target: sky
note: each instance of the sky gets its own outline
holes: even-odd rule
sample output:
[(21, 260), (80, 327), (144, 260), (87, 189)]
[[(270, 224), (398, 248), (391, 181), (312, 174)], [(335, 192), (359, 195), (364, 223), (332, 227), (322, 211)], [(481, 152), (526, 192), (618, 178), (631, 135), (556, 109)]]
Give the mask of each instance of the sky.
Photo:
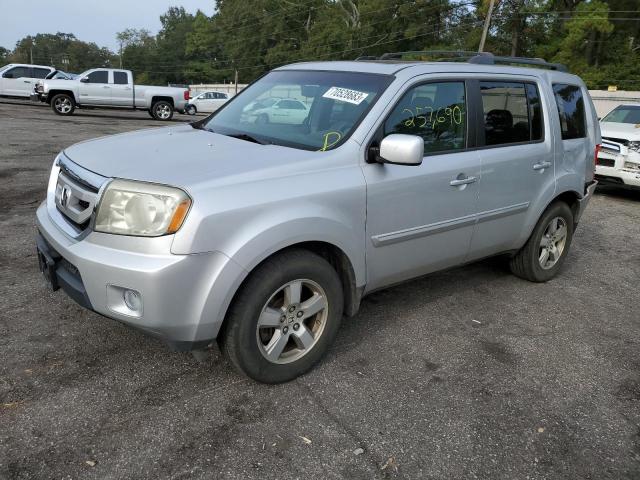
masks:
[(171, 6), (182, 6), (189, 12), (194, 13), (199, 9), (208, 15), (213, 15), (215, 0), (0, 0), (0, 46), (12, 50), (18, 40), (28, 35), (34, 35), (38, 33), (72, 33), (80, 40), (97, 43), (100, 47), (107, 47), (114, 51), (117, 49), (115, 35), (126, 28), (146, 28), (154, 34), (160, 29), (159, 17)]

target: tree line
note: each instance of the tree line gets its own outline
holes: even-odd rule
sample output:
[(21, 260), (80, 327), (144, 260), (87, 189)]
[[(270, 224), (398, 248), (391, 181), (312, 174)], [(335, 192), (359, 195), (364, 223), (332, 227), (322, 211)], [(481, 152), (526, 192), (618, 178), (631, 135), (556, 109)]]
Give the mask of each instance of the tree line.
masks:
[[(237, 71), (240, 82), (247, 83), (274, 67), (291, 62), (315, 60), (342, 60), (397, 51), (420, 50), (477, 50), (490, 0), (217, 0), (215, 13), (210, 17), (199, 11), (193, 14), (180, 7), (173, 7), (160, 17), (161, 29), (155, 36), (146, 30), (126, 29), (117, 34), (118, 48), (115, 52), (78, 39), (72, 34), (63, 33), (28, 36), (20, 40), (12, 52), (0, 48), (0, 60), (52, 64), (62, 69), (77, 72), (97, 66), (121, 67), (133, 70), (139, 83), (217, 83), (233, 81)], [(605, 88), (610, 84), (626, 90), (640, 89), (640, 2), (636, 0), (496, 0), (485, 50), (500, 55), (539, 57), (566, 64), (586, 81), (590, 88)]]

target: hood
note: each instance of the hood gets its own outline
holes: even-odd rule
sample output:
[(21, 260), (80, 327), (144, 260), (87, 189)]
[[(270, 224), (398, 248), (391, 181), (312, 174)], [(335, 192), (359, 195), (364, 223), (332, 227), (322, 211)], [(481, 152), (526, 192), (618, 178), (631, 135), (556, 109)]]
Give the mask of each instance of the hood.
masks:
[(65, 149), (64, 153), (71, 161), (99, 175), (171, 185), (186, 188), (223, 177), (238, 175), (265, 175), (267, 170), (272, 170), (275, 176), (283, 165), (297, 164), (302, 170), (306, 159), (316, 162), (322, 153), (272, 145), (262, 145), (182, 125), (175, 127), (155, 128), (100, 138), (79, 143)]
[(619, 123), (613, 122), (601, 122), (601, 133), (602, 137), (616, 138), (634, 141), (640, 141), (640, 124)]

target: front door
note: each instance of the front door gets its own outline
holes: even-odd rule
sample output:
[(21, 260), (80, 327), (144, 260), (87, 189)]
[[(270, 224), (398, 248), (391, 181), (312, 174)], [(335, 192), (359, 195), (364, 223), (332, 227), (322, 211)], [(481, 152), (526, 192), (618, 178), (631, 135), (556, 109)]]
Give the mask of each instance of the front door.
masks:
[(476, 217), (480, 168), (480, 160), (476, 151), (467, 150), (468, 141), (467, 98), (465, 80), (423, 83), (410, 87), (388, 117), (378, 134), (379, 138), (395, 133), (417, 135), (423, 137), (425, 155), (421, 166), (404, 166), (374, 163), (365, 164), (363, 168), (367, 186), (367, 250), (368, 290), (376, 288), (464, 262), (468, 252)]
[(80, 104), (86, 104), (107, 105), (111, 103), (111, 87), (109, 83), (109, 74), (108, 70), (94, 70), (85, 77), (89, 81), (81, 83), (80, 90)]
[(479, 132), (481, 147), (479, 151), (482, 167), (478, 213), (478, 222), (474, 233), (469, 260), (480, 258), (519, 247), (523, 237), (539, 216), (539, 205), (545, 205), (553, 196), (555, 188), (554, 163), (554, 139), (549, 128), (545, 129), (540, 89), (534, 81), (515, 80), (481, 80), (479, 82), (483, 113), (483, 119)]

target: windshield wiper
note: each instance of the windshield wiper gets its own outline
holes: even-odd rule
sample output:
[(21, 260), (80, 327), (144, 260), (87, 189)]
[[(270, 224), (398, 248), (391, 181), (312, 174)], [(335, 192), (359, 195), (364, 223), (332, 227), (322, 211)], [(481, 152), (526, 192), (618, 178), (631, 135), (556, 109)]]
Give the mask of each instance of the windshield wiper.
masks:
[(267, 145), (271, 143), (252, 136), (245, 133), (238, 133), (236, 134), (228, 134), (227, 136), (255, 143), (262, 145)]

